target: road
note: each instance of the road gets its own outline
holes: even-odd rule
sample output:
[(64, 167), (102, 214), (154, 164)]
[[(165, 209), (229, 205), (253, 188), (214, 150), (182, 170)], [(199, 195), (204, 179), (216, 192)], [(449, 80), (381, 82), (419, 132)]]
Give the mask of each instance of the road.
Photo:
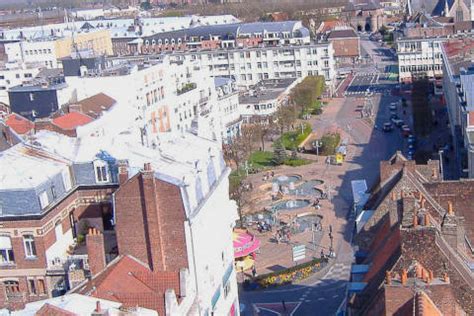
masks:
[[(335, 100), (314, 123), (313, 129), (319, 131), (327, 129), (334, 126), (345, 131), (350, 138), (349, 152), (346, 161), (345, 172), (340, 173), (341, 183), (333, 199), (338, 215), (346, 220), (344, 236), (336, 247), (336, 258), (335, 263), (327, 273), (319, 279), (308, 280), (302, 284), (294, 285), (281, 289), (262, 291), (241, 291), (239, 296), (244, 308), (241, 315), (254, 315), (255, 308), (259, 309), (259, 315), (334, 315), (343, 302), (346, 296), (346, 286), (350, 277), (350, 269), (353, 259), (353, 253), (351, 244), (353, 223), (354, 218), (349, 214), (350, 207), (336, 208), (337, 204), (342, 205), (348, 205), (352, 199), (351, 186), (351, 180), (366, 179), (369, 188), (377, 181), (379, 173), (379, 163), (394, 154), (396, 150), (404, 149), (406, 144), (398, 131), (386, 133), (378, 129), (374, 129), (374, 125), (381, 126), (390, 119), (389, 104), (400, 101), (400, 97), (389, 92), (397, 86), (396, 82), (388, 81), (386, 76), (379, 71), (394, 61), (377, 60), (380, 47), (371, 43), (362, 44), (366, 51), (378, 61), (378, 67), (365, 65), (360, 65), (354, 69), (355, 76), (348, 88), (345, 99)], [(367, 87), (373, 92), (372, 100), (374, 117), (372, 119), (373, 124), (366, 118), (361, 118), (360, 112), (363, 106)], [(281, 301), (285, 301), (285, 311)]]

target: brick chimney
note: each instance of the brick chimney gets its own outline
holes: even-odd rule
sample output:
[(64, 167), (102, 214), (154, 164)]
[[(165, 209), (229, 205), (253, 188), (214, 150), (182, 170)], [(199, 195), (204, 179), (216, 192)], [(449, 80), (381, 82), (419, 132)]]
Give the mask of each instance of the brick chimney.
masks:
[(392, 278), (390, 272), (391, 271), (386, 271), (385, 280), (387, 285), (391, 285)]
[(100, 231), (95, 228), (90, 228), (87, 236), (86, 237), (86, 241), (90, 272), (94, 276), (105, 268), (106, 264), (105, 252), (104, 241), (104, 236)]
[(406, 268), (405, 270), (404, 268), (401, 273), (401, 283), (404, 287), (406, 285), (408, 277), (407, 272)]
[(443, 277), (443, 281), (446, 283), (450, 283), (450, 279), (448, 274), (446, 273), (444, 273)]
[(448, 214), (450, 215), (454, 215), (453, 205), (451, 201), (448, 201)]
[(430, 220), (429, 215), (430, 214), (426, 213), (424, 215), (424, 226), (430, 226)]
[(129, 165), (127, 160), (121, 160), (118, 162), (119, 180), (119, 184), (121, 185), (127, 181), (129, 176), (128, 169)]
[(96, 307), (92, 313), (91, 312), (91, 316), (97, 316), (108, 315), (108, 314), (107, 310), (102, 309), (100, 301), (96, 301)]

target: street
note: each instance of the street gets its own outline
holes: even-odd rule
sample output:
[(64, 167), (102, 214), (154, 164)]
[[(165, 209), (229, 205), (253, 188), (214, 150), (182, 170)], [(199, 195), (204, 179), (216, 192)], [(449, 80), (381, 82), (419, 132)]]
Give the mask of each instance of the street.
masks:
[[(277, 289), (248, 292), (241, 290), (240, 297), (243, 308), (242, 315), (253, 315), (256, 308), (260, 311), (259, 315), (334, 315), (342, 304), (346, 296), (346, 286), (350, 276), (350, 269), (353, 259), (353, 252), (351, 244), (354, 219), (350, 214), (352, 199), (351, 180), (366, 179), (369, 189), (376, 183), (379, 173), (379, 163), (394, 154), (396, 150), (405, 150), (406, 144), (397, 127), (392, 132), (383, 132), (380, 127), (386, 122), (390, 121), (390, 113), (387, 106), (394, 102), (399, 104), (402, 97), (390, 91), (397, 87), (397, 82), (388, 80), (387, 76), (379, 71), (393, 63), (393, 59), (388, 60), (379, 56), (381, 47), (367, 40), (362, 41), (363, 50), (375, 59), (374, 63), (358, 65), (353, 71), (355, 76), (346, 89), (344, 98), (333, 99), (320, 116), (313, 120), (313, 130), (320, 135), (327, 131), (336, 129), (341, 131), (342, 138), (349, 137), (349, 150), (343, 166), (332, 166), (338, 174), (339, 181), (334, 184), (335, 195), (332, 200), (337, 217), (345, 221), (339, 242), (336, 246), (336, 257), (334, 265), (320, 278), (310, 278), (299, 284)], [(362, 117), (361, 113), (367, 102), (371, 103), (371, 115)], [(371, 93), (370, 101), (364, 100), (368, 88)], [(399, 116), (403, 116), (402, 109), (398, 108)]]

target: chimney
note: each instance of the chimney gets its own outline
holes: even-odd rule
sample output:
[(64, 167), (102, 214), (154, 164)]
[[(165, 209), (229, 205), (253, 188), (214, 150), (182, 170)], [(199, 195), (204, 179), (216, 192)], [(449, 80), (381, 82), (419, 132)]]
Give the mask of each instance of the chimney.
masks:
[(401, 283), (404, 287), (405, 286), (407, 282), (407, 278), (408, 278), (406, 269), (403, 269), (401, 273)]
[(392, 191), (391, 194), (391, 200), (394, 201), (396, 200), (396, 195), (395, 191)]
[(152, 171), (151, 163), (148, 162), (144, 164), (144, 171)]
[(430, 226), (430, 219), (428, 213), (425, 213), (424, 216), (424, 226)]
[(453, 206), (452, 202), (450, 201), (448, 201), (448, 214), (450, 215), (454, 215)]
[(415, 268), (416, 272), (416, 277), (420, 279), (422, 278), (423, 274), (423, 267), (419, 264), (417, 263)]
[(107, 310), (103, 310), (101, 307), (100, 301), (96, 301), (96, 307), (92, 313), (91, 312), (91, 316), (101, 316), (108, 315), (108, 314)]
[(447, 283), (450, 283), (450, 279), (448, 274), (446, 273), (444, 273), (443, 277), (443, 281)]
[(424, 209), (425, 208), (425, 204), (426, 200), (423, 196), (422, 198), (421, 203), (421, 208)]
[(87, 236), (86, 237), (86, 241), (88, 257), (90, 271), (93, 277), (98, 273), (102, 271), (106, 266), (105, 250), (104, 243), (104, 237), (102, 233), (95, 228), (90, 228)]
[(118, 162), (119, 172), (119, 184), (121, 185), (127, 181), (128, 179), (129, 174), (128, 171), (128, 161), (126, 160), (121, 160)]
[(391, 285), (391, 275), (389, 271), (386, 271), (386, 273), (385, 280), (387, 285)]
[(417, 228), (418, 224), (418, 218), (416, 214), (417, 213), (413, 214), (413, 228)]
[(428, 271), (429, 275), (429, 282), (431, 283), (434, 278), (434, 274), (432, 270), (430, 270)]

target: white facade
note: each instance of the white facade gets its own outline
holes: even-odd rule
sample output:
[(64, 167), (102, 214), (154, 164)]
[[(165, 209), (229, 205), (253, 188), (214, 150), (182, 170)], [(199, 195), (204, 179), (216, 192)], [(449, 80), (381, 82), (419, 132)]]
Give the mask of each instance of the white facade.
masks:
[(397, 50), (399, 70), (399, 78), (400, 82), (410, 82), (417, 77), (425, 77), (432, 78), (441, 77), (443, 73), (442, 68), (442, 51), (441, 46), (445, 39), (443, 38), (426, 38), (408, 39), (397, 39)]
[(9, 43), (5, 44), (5, 52), (7, 56), (9, 62), (21, 62), (29, 64), (35, 64), (44, 66), (48, 68), (58, 68), (58, 64), (56, 56), (56, 52), (54, 40), (45, 40), (43, 41), (22, 41)]
[(321, 75), (325, 77), (327, 86), (333, 89), (335, 74), (335, 66), (334, 51), (331, 43), (319, 44), (297, 46), (269, 47), (238, 49), (176, 53), (170, 55), (171, 59), (180, 61), (185, 60), (191, 61), (195, 60), (199, 62), (201, 66), (209, 69), (212, 76), (233, 76), (239, 86), (249, 86), (254, 85), (263, 80), (272, 79), (297, 78), (302, 78), (308, 75)]
[(39, 73), (41, 67), (31, 66), (26, 66), (25, 64), (11, 63), (6, 63), (4, 68), (0, 70), (0, 102), (7, 104), (9, 104), (9, 98), (7, 90), (12, 87), (17, 86), (30, 81)]
[(217, 106), (212, 111), (212, 115), (215, 117), (217, 129), (220, 134), (220, 138), (224, 143), (228, 143), (233, 138), (240, 135), (242, 120), (242, 115), (237, 88), (233, 80), (226, 78), (215, 78), (217, 97)]

